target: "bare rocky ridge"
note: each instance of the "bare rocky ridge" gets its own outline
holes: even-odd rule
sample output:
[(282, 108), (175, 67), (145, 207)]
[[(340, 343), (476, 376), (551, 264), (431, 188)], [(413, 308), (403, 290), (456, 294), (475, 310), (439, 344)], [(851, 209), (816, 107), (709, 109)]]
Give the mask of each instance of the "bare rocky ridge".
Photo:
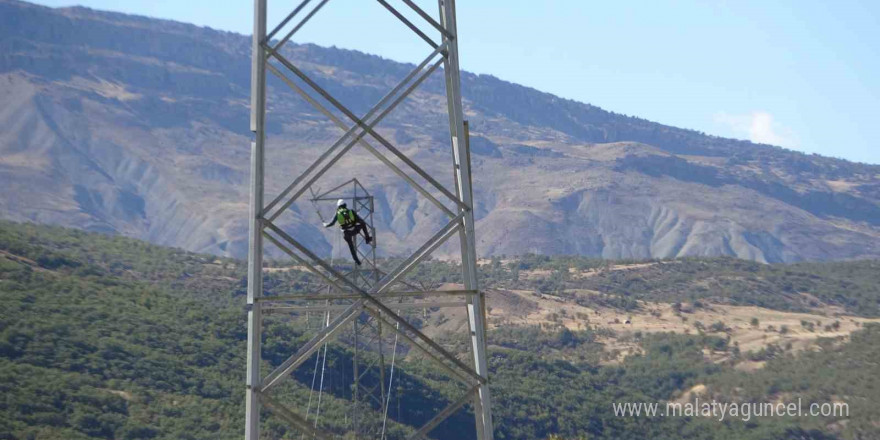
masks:
[[(0, 198), (0, 216), (19, 221), (35, 221), (123, 234), (185, 249), (242, 257), (245, 253), (248, 161), (249, 37), (190, 25), (78, 8), (52, 9), (10, 0), (0, 0), (0, 169), (4, 189)], [(880, 257), (880, 167), (710, 136), (613, 113), (489, 77), (462, 74), (466, 111), (471, 124), (478, 221), (478, 252), (482, 255), (537, 253), (589, 255), (616, 258), (730, 255), (765, 262)], [(355, 176), (376, 196), (376, 223), (382, 253), (399, 254), (415, 248), (443, 224), (442, 213), (359, 146), (315, 186), (326, 189)], [(272, 79), (269, 117), (268, 198), (272, 198), (342, 133), (278, 80)], [(364, 112), (413, 67), (357, 52), (309, 45), (290, 45), (285, 54), (356, 112)], [(435, 74), (379, 126), (379, 132), (452, 187), (442, 76)], [(334, 231), (324, 231), (312, 206), (303, 201), (281, 216), (278, 223), (324, 256), (344, 255)]]

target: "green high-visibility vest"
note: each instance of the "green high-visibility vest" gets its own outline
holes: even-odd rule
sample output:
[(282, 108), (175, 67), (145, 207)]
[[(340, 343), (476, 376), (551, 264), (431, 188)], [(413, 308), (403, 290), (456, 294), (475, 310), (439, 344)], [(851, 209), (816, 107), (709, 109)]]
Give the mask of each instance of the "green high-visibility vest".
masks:
[(339, 224), (341, 228), (345, 228), (352, 225), (356, 222), (356, 217), (355, 213), (351, 210), (346, 208), (341, 209), (337, 210), (336, 217)]

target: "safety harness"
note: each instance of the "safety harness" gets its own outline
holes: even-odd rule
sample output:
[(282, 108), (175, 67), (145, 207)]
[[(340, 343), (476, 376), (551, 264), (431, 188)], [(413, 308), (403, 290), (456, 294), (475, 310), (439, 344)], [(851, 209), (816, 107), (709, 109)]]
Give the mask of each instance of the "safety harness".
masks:
[(355, 226), (356, 222), (356, 214), (351, 210), (347, 208), (339, 208), (336, 213), (336, 218), (339, 225), (342, 229), (349, 229)]

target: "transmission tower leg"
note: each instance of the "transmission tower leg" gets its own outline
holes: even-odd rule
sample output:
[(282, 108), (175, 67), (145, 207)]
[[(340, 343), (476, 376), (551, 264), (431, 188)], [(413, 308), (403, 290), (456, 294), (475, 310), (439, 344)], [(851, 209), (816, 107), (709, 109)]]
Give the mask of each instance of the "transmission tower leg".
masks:
[(260, 45), (266, 33), (266, 0), (255, 0), (254, 5), (254, 18), (251, 105), (251, 116), (250, 127), (254, 134), (254, 139), (251, 146), (251, 171), (249, 215), (248, 284), (247, 288), (248, 324), (246, 382), (246, 417), (245, 440), (259, 440), (260, 409), (259, 392), (261, 385), (261, 344), (262, 322), (261, 304), (257, 300), (262, 294), (263, 287), (262, 274), (263, 241), (262, 236), (262, 214), (264, 194), (264, 163), (266, 78), (265, 63), (265, 54)]
[[(462, 267), (465, 289), (478, 291), (473, 208), (473, 197), (469, 150), (462, 105), (459, 59), (458, 53), (456, 17), (454, 0), (439, 0), (441, 24), (447, 32), (444, 37), (448, 43), (448, 56), (445, 61), (444, 71), (445, 75), (455, 175), (457, 194), (467, 208), (463, 217), (464, 227), (460, 231), (461, 253)], [(484, 378), (488, 379), (488, 369), (485, 338), (485, 316), (484, 297), (481, 291), (478, 295), (471, 296), (468, 305), (469, 325), (476, 372)], [(478, 440), (493, 440), (493, 428), (490, 393), (487, 383), (482, 383), (475, 396), (474, 405)], [(446, 36), (452, 35), (453, 39)]]

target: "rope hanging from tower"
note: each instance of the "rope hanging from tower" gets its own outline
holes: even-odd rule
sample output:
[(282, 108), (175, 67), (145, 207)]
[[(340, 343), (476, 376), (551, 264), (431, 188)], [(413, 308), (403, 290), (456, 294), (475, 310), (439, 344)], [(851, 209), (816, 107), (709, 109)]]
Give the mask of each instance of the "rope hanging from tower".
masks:
[[(393, 383), (395, 368), (397, 345), (398, 345), (400, 324), (399, 321), (396, 325), (397, 331), (395, 334), (395, 338), (392, 350), (392, 356), (389, 379), (385, 400), (383, 413), (382, 429), (380, 439), (385, 440), (386, 429), (388, 414), (388, 407), (390, 403), (391, 392)], [(396, 311), (399, 315), (400, 310)]]
[[(319, 422), (322, 397), (324, 386), (324, 379), (326, 368), (326, 361), (328, 346), (326, 342), (323, 347), (323, 357), (320, 349), (317, 353), (312, 382), (310, 390), (308, 404), (306, 414), (306, 420), (308, 420), (311, 410), (312, 401), (316, 383), (319, 362), (321, 365), (321, 371), (314, 425), (315, 429), (317, 429)], [(325, 327), (329, 326), (330, 318), (330, 313), (329, 309), (325, 312), (324, 321), (324, 325)], [(305, 432), (303, 432), (301, 436), (301, 440), (304, 440), (305, 436)], [(329, 300), (325, 304), (329, 306)]]

